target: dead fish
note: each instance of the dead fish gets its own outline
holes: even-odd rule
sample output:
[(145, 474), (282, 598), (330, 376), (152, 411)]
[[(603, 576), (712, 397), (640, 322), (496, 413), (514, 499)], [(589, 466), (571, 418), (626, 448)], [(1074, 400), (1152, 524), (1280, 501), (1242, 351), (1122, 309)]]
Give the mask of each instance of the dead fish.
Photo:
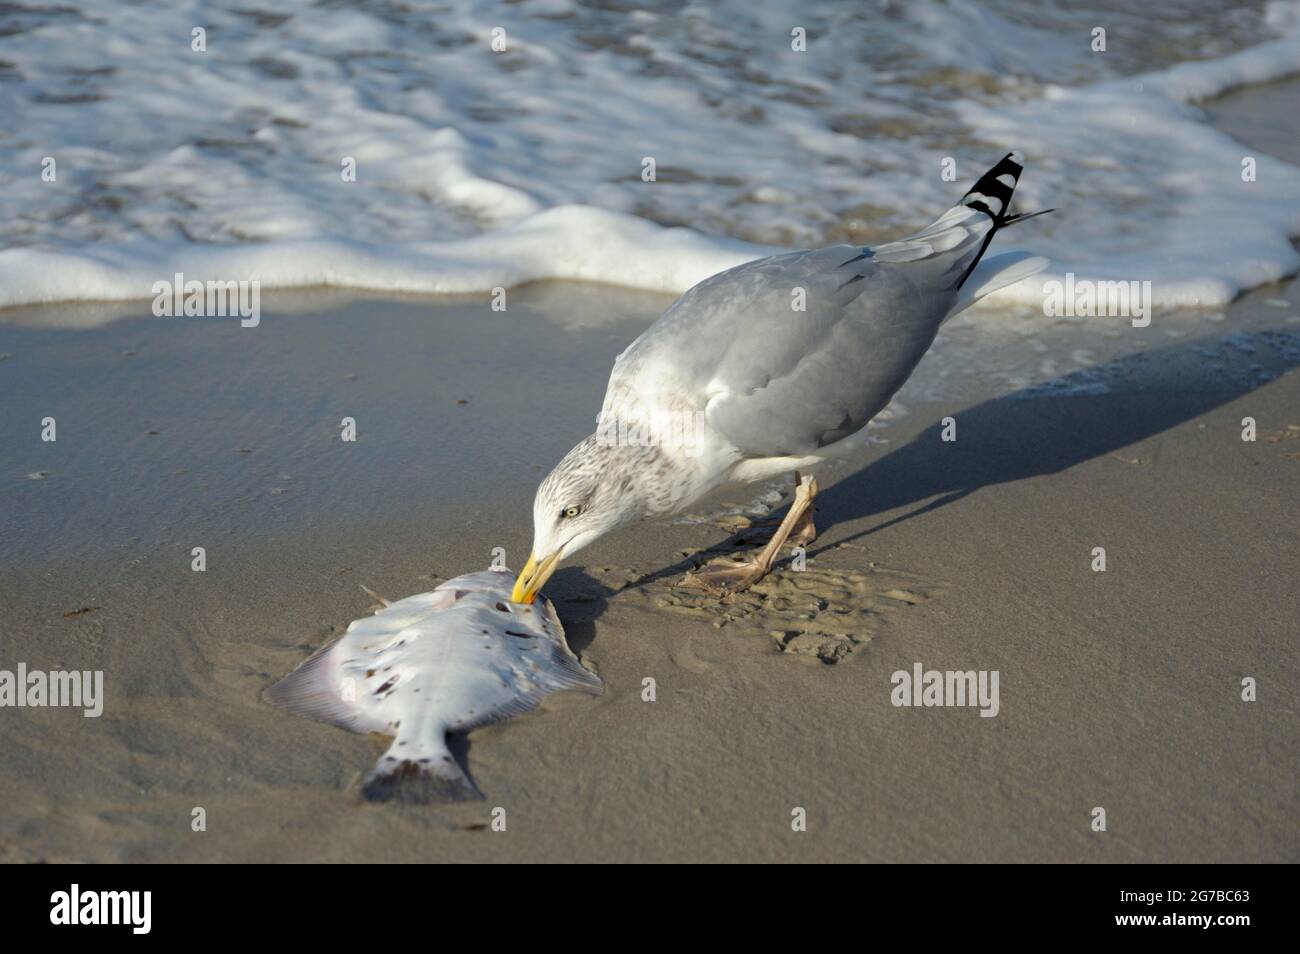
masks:
[(282, 708), (356, 732), (392, 735), (393, 743), (362, 781), (361, 796), (372, 801), (394, 800), (421, 803), (481, 799), (482, 794), (449, 752), (446, 735), (505, 720), (532, 710), (550, 693), (573, 689), (599, 695), (603, 683), (570, 652), (553, 605), (543, 598), (530, 605), (509, 602), (513, 579), (509, 571), (488, 570), (455, 577), (428, 591), (386, 605), (369, 617), (352, 622), (344, 635), (317, 651), (294, 671), (267, 690), (267, 700)]

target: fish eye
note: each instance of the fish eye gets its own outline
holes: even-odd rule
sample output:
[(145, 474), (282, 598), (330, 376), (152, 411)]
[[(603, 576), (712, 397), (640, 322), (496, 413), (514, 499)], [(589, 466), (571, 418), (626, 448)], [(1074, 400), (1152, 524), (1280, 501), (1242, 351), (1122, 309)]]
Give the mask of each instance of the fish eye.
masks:
[(565, 508), (562, 512), (561, 516), (564, 518), (572, 518), (577, 516), (581, 513), (582, 509), (580, 506), (575, 505)]

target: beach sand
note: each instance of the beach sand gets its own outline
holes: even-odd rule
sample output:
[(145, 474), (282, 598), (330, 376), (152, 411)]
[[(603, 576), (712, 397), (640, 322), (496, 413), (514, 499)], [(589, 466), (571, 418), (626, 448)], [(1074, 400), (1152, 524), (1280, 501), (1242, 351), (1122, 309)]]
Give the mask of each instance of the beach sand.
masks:
[[(578, 555), (549, 585), (573, 647), (605, 680), (602, 697), (555, 696), (536, 714), (476, 732), (457, 748), (487, 801), (429, 808), (359, 804), (354, 785), (382, 748), (375, 741), (273, 710), (262, 691), (371, 605), (360, 584), (397, 599), (487, 564), (498, 546), (516, 570), (527, 554), (535, 483), (571, 444), (591, 430), (611, 360), (671, 299), (599, 286), (551, 283), (512, 291), (505, 313), (484, 300), (389, 298), (324, 291), (266, 296), (259, 328), (220, 319), (154, 319), (142, 305), (51, 307), (1, 315), (0, 668), (104, 670), (106, 701), (99, 719), (72, 709), (0, 709), (0, 861), (1298, 861), (1296, 625), (1300, 465), (1300, 287), (1290, 282), (1253, 291), (1224, 314), (1157, 315), (1149, 328), (967, 313), (945, 330), (874, 446), (825, 478), (806, 570), (781, 569), (752, 592), (721, 603), (673, 588), (682, 572), (749, 521), (733, 514), (766, 488), (731, 490), (682, 519), (619, 532)], [(891, 675), (923, 668), (999, 672), (999, 710), (894, 707)], [(1298, 87), (1252, 90), (1213, 105), (1216, 122), (1237, 136), (1270, 135)], [(38, 440), (44, 416), (57, 419), (57, 442)], [(1041, 354), (1088, 353), (1056, 369)], [(339, 439), (342, 418), (357, 420), (357, 442)], [(207, 571), (190, 570), (194, 546), (206, 547)], [(1258, 701), (1241, 700), (1243, 677), (1257, 681)], [(958, 440), (940, 440), (941, 419), (952, 416)], [(1246, 416), (1257, 421), (1258, 440), (1241, 440)], [(1106, 572), (1091, 569), (1097, 546), (1106, 548)], [(1094, 808), (1105, 808), (1106, 831), (1092, 831)], [(505, 809), (506, 831), (490, 828), (496, 807)], [(791, 830), (794, 810), (806, 811), (806, 831)], [(194, 809), (205, 810), (206, 831), (192, 831)]]

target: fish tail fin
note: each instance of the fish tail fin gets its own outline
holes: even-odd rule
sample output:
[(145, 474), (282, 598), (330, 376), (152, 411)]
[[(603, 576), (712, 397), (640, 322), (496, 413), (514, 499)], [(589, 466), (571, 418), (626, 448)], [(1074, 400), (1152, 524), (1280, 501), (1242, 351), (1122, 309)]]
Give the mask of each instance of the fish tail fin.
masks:
[(418, 753), (405, 757), (394, 756), (391, 749), (365, 777), (361, 785), (361, 797), (367, 801), (424, 804), (483, 800), (484, 796), (444, 746), (439, 752)]

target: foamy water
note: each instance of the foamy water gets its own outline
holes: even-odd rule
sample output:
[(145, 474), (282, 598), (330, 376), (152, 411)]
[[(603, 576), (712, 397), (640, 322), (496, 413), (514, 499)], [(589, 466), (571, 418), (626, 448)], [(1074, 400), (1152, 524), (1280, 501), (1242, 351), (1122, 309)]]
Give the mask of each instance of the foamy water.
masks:
[[(783, 3), (749, 0), (705, 4), (478, 0), (442, 3), (256, 1), (147, 3), (103, 0), (83, 10), (52, 3), (6, 8), (0, 39), (0, 306), (56, 301), (147, 299), (159, 279), (259, 280), (266, 288), (322, 284), (414, 292), (473, 292), (545, 278), (584, 279), (673, 292), (768, 249), (896, 237), (936, 217), (991, 161), (1013, 148), (1028, 159), (1018, 207), (1056, 206), (1061, 212), (1018, 228), (999, 242), (1050, 254), (1054, 269), (1001, 295), (1001, 301), (1039, 302), (1042, 282), (1072, 271), (1081, 278), (1150, 280), (1156, 305), (1216, 305), (1300, 266), (1288, 237), (1300, 234), (1300, 169), (1260, 154), (1254, 182), (1241, 180), (1248, 149), (1210, 127), (1195, 104), (1225, 90), (1300, 72), (1300, 3), (1222, 7), (1207, 0), (1162, 3), (1156, 15), (1119, 1), (1043, 12), (1036, 2)], [(1106, 52), (1091, 49), (1095, 27), (1106, 29)], [(806, 52), (790, 48), (795, 28), (807, 31)], [(191, 49), (195, 27), (206, 30), (206, 52)], [(941, 176), (946, 156), (956, 160), (956, 182)], [(655, 160), (656, 182), (642, 180), (645, 158)], [(356, 182), (341, 176), (345, 160), (355, 160)], [(55, 161), (56, 181), (41, 178), (47, 158)], [(491, 49), (498, 30), (504, 30), (505, 52)]]

